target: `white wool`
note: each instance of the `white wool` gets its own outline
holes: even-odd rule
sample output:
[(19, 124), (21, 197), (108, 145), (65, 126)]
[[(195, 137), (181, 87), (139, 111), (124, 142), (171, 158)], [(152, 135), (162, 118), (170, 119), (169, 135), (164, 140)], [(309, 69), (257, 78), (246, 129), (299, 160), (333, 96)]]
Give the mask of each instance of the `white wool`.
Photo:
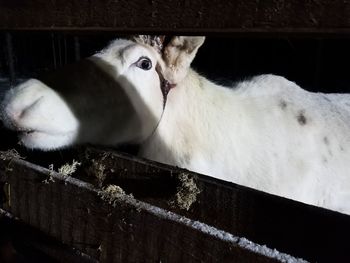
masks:
[[(349, 174), (350, 156), (350, 95), (341, 95), (343, 104), (338, 103), (338, 96), (310, 93), (284, 78), (272, 75), (259, 76), (249, 81), (242, 82), (232, 89), (217, 86), (191, 71), (183, 82), (170, 92), (162, 120), (155, 134), (147, 141), (142, 150), (142, 156), (161, 162), (176, 165), (221, 179), (307, 203), (343, 212), (350, 213), (350, 178)], [(347, 97), (349, 106), (344, 105)]]

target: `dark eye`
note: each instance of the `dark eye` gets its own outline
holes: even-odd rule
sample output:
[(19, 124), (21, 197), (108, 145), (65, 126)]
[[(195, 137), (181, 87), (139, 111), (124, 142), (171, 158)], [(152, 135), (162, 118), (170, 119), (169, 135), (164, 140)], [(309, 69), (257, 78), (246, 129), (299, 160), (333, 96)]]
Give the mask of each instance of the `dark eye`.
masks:
[(142, 57), (136, 62), (136, 66), (144, 70), (150, 70), (152, 67), (152, 63), (150, 59), (146, 57)]

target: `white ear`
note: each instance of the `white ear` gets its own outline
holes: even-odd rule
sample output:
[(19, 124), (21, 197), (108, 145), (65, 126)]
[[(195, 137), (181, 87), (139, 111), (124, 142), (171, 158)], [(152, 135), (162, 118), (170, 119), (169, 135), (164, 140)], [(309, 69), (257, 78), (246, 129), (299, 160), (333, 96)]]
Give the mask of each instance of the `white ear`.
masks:
[(170, 42), (164, 49), (163, 53), (163, 57), (165, 64), (164, 73), (164, 77), (172, 84), (176, 84), (180, 82), (184, 79), (188, 72), (190, 65), (194, 58), (200, 46), (204, 43), (205, 37), (179, 36), (173, 38)]

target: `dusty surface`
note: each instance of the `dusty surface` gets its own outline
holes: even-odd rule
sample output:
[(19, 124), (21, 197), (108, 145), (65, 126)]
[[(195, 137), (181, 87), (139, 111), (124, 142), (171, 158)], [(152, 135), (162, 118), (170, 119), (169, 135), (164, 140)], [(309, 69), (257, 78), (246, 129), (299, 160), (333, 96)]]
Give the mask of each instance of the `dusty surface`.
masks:
[(191, 177), (186, 173), (179, 173), (178, 177), (180, 181), (180, 185), (177, 189), (177, 193), (175, 194), (175, 198), (170, 202), (171, 204), (172, 205), (185, 210), (189, 210), (193, 203), (195, 203), (197, 199), (197, 195), (201, 192), (200, 191), (195, 182), (193, 178)]
[(126, 194), (124, 190), (120, 187), (116, 185), (110, 185), (104, 188), (98, 193), (102, 200), (103, 200), (114, 206), (117, 200), (121, 198), (122, 197), (126, 196)]
[(3, 1), (0, 6), (2, 13), (0, 17), (0, 26), (3, 30), (14, 29), (45, 29), (52, 30), (56, 29), (93, 30), (111, 30), (123, 32), (127, 31), (140, 32), (144, 31), (181, 33), (190, 32), (197, 34), (201, 32), (220, 32), (225, 33), (240, 32), (291, 32), (349, 32), (350, 22), (347, 18), (350, 8), (350, 2), (343, 0), (310, 0), (300, 1), (296, 0), (264, 1), (249, 0), (241, 1), (224, 1), (220, 0), (202, 1), (161, 1), (157, 0), (147, 1), (128, 1), (124, 0), (112, 1), (103, 0), (94, 2), (74, 0), (68, 1), (55, 1), (33, 0), (26, 1), (20, 9), (13, 1)]
[(16, 151), (18, 150), (13, 149), (9, 149), (11, 150), (4, 151), (0, 151), (0, 159), (3, 160), (10, 160), (14, 158), (25, 159), (25, 157), (23, 157)]
[(91, 160), (91, 164), (86, 170), (87, 174), (96, 178), (99, 186), (100, 187), (102, 186), (107, 176), (105, 172), (106, 168), (104, 164), (101, 163), (101, 161), (93, 159)]
[(6, 164), (5, 171), (7, 172), (11, 172), (14, 170), (11, 167), (12, 160), (15, 159), (25, 159), (25, 157), (23, 157), (14, 149), (9, 149), (11, 150), (4, 151), (0, 151), (0, 160), (7, 161), (8, 161), (7, 166)]
[(77, 168), (78, 167), (82, 164), (81, 163), (76, 161), (77, 160), (73, 160), (71, 164), (67, 163), (63, 165), (58, 169), (58, 173), (60, 173), (64, 175), (71, 175), (76, 172)]

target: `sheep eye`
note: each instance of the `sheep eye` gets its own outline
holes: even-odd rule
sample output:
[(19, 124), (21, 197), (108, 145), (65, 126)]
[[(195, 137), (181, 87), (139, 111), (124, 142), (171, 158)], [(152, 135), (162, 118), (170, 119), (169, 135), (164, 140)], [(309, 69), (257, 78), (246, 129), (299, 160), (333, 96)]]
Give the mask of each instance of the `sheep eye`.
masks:
[(142, 57), (136, 62), (136, 66), (144, 70), (150, 70), (152, 67), (152, 63), (150, 59), (146, 57)]

